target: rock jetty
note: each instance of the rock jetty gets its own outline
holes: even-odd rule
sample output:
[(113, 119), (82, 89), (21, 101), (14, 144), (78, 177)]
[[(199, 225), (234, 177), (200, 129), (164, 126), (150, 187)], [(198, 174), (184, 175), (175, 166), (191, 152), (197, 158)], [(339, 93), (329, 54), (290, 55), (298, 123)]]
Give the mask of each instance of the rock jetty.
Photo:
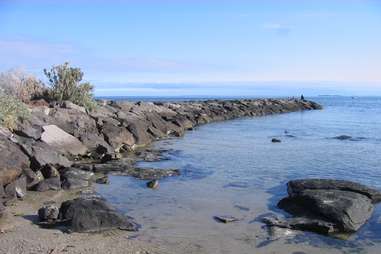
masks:
[[(154, 141), (172, 136), (182, 136), (184, 132), (202, 124), (242, 117), (252, 117), (306, 110), (322, 109), (320, 105), (311, 101), (292, 99), (257, 99), (255, 100), (216, 100), (185, 102), (138, 102), (116, 101), (99, 101), (96, 109), (90, 112), (79, 106), (69, 102), (49, 104), (43, 101), (29, 106), (30, 116), (27, 120), (20, 121), (13, 131), (0, 127), (0, 214), (12, 200), (23, 197), (27, 190), (40, 191), (82, 188), (88, 186), (93, 182), (108, 182), (99, 180), (106, 178), (99, 173), (106, 174), (117, 170), (141, 179), (153, 180), (168, 176), (179, 175), (179, 171), (175, 169), (156, 171), (149, 169), (135, 168), (134, 163), (142, 156), (153, 161), (161, 155), (156, 151), (146, 152), (141, 151)], [(71, 204), (75, 207), (78, 203)]]

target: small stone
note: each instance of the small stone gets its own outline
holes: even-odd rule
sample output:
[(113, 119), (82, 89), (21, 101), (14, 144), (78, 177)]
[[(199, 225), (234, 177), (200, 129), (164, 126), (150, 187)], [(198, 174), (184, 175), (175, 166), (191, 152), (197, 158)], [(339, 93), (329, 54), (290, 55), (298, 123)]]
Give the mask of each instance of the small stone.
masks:
[(157, 180), (154, 180), (147, 182), (147, 187), (153, 189), (157, 189), (159, 186), (159, 181)]
[(271, 142), (274, 143), (281, 143), (281, 140), (276, 138), (272, 138)]
[(59, 215), (59, 208), (53, 203), (48, 203), (50, 204), (45, 204), (43, 207), (38, 210), (38, 215), (41, 222), (53, 222), (57, 220)]
[(214, 219), (220, 222), (227, 223), (239, 221), (239, 219), (232, 216), (214, 216)]
[(108, 176), (106, 175), (104, 175), (102, 176), (98, 178), (97, 178), (95, 182), (98, 184), (108, 184), (109, 182)]
[(352, 137), (348, 135), (342, 135), (334, 137), (334, 139), (341, 140), (348, 140), (352, 139)]

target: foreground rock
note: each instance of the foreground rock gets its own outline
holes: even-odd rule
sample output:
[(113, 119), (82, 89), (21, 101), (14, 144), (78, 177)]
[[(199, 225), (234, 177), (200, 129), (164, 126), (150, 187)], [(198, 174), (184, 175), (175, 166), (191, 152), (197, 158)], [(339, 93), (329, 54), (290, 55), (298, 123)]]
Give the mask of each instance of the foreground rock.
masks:
[(82, 197), (62, 203), (59, 213), (59, 217), (60, 221), (65, 223), (71, 232), (99, 232), (112, 229), (117, 229), (131, 231), (137, 231), (139, 227), (133, 220), (132, 218), (122, 215), (102, 199), (98, 197), (93, 196), (91, 197)]
[(305, 180), (297, 180), (288, 182), (288, 190), (289, 196), (283, 199), (278, 203), (278, 207), (295, 216), (295, 218), (283, 220), (271, 218), (264, 221), (269, 225), (302, 230), (307, 230), (325, 234), (340, 233), (349, 233), (356, 232), (372, 215), (374, 208), (373, 203), (380, 202), (380, 192), (374, 189), (369, 188), (363, 185), (347, 181), (340, 180), (320, 179), (307, 179)]
[(29, 159), (18, 147), (4, 136), (0, 134), (0, 181), (1, 185), (6, 185), (12, 182), (21, 174), (23, 170), (29, 167)]
[(353, 192), (361, 194), (366, 196), (371, 199), (373, 203), (377, 203), (381, 201), (381, 191), (371, 188), (361, 184), (349, 181), (343, 180), (321, 179), (303, 179), (299, 180), (295, 180), (288, 182), (287, 186), (288, 188), (287, 190), (290, 196), (298, 195), (300, 193), (306, 190), (339, 190)]

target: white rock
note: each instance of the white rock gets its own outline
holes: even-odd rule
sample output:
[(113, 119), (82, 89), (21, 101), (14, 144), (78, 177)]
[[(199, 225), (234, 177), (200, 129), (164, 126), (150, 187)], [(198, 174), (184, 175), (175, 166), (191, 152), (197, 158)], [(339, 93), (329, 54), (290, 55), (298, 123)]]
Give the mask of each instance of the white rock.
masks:
[(46, 143), (60, 151), (64, 153), (67, 153), (73, 155), (83, 155), (87, 153), (87, 148), (75, 137), (69, 134), (55, 125), (49, 125), (45, 126), (42, 127), (44, 131), (41, 136), (41, 140)]

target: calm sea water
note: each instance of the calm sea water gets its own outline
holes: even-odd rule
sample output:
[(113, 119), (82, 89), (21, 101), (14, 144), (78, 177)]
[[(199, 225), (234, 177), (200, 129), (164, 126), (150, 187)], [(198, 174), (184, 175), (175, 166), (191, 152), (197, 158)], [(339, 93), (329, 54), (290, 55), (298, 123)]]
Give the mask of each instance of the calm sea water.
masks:
[[(324, 110), (292, 113), (256, 118), (248, 118), (208, 124), (186, 133), (185, 137), (160, 141), (154, 147), (169, 149), (168, 155), (169, 160), (152, 163), (142, 163), (142, 166), (163, 168), (168, 167), (181, 169), (183, 174), (179, 177), (168, 178), (160, 182), (160, 188), (156, 190), (146, 189), (144, 181), (122, 176), (111, 176), (111, 185), (98, 185), (98, 191), (117, 207), (136, 219), (142, 226), (142, 230), (136, 234), (137, 238), (158, 243), (158, 253), (380, 253), (381, 243), (381, 210), (378, 206), (369, 223), (347, 240), (339, 240), (311, 233), (283, 231), (270, 235), (266, 228), (256, 220), (257, 216), (270, 212), (284, 214), (275, 207), (278, 200), (286, 195), (286, 182), (292, 179), (314, 177), (352, 180), (381, 189), (381, 98), (318, 97), (312, 99), (324, 105)], [(212, 219), (216, 215), (231, 215), (241, 219), (238, 223), (222, 224)], [(352, 136), (355, 141), (348, 140), (342, 141), (331, 138), (343, 134)], [(282, 138), (282, 143), (276, 144), (270, 142), (272, 137)]]

